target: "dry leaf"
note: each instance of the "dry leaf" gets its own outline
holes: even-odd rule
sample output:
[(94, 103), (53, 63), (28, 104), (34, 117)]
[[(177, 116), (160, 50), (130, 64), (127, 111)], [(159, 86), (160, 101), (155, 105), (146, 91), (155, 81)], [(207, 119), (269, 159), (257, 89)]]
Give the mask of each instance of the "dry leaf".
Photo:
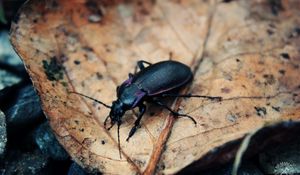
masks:
[[(23, 58), (24, 63), (41, 98), (43, 108), (59, 141), (79, 164), (91, 170), (97, 170), (107, 174), (174, 174), (208, 154), (214, 154), (212, 150), (232, 141), (240, 139), (247, 133), (262, 126), (267, 122), (286, 120), (298, 120), (300, 112), (299, 46), (300, 36), (299, 1), (213, 1), (180, 0), (134, 1), (95, 1), (87, 0), (69, 1), (65, 0), (55, 1), (44, 1), (32, 0), (25, 4), (12, 27), (11, 40), (17, 52)], [(195, 94), (222, 96), (223, 100), (219, 102), (194, 98), (177, 100), (172, 107), (192, 116), (199, 122), (196, 127), (186, 118), (175, 118), (166, 111), (150, 105), (142, 121), (142, 126), (128, 143), (125, 140), (135, 120), (134, 114), (130, 111), (124, 116), (120, 131), (121, 137), (122, 160), (119, 158), (116, 127), (109, 131), (103, 129), (103, 122), (109, 111), (99, 104), (67, 92), (73, 90), (103, 101), (108, 104), (116, 99), (116, 86), (123, 82), (134, 68), (137, 60), (143, 59), (153, 63), (171, 58), (191, 66), (195, 73), (194, 82), (185, 90)], [(234, 155), (233, 151), (226, 159), (230, 160)]]

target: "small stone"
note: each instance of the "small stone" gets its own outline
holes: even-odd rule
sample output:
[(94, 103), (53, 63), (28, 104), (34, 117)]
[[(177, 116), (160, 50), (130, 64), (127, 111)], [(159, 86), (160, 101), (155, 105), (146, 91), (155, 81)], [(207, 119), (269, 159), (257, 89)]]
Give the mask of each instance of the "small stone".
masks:
[(70, 167), (67, 175), (88, 175), (88, 173), (76, 163), (74, 162), (73, 162)]
[(17, 84), (21, 82), (22, 79), (16, 75), (6, 70), (2, 69), (0, 69), (0, 91), (4, 89), (5, 88), (10, 87)]
[[(240, 175), (263, 175), (263, 174), (260, 170), (253, 162), (247, 161), (246, 162), (242, 162), (242, 165), (240, 166), (237, 174)], [(206, 172), (202, 174), (209, 175), (231, 175), (232, 173), (232, 163), (231, 163), (219, 168), (213, 169), (209, 171), (204, 171)]]
[(42, 154), (39, 150), (36, 150), (32, 152), (23, 153), (17, 150), (11, 150), (8, 154), (5, 159), (4, 167), (5, 169), (5, 173), (4, 174), (12, 175), (13, 174), (20, 174), (24, 175), (31, 174), (40, 174), (41, 171), (46, 167), (48, 163), (48, 159), (44, 156)]
[(259, 155), (259, 162), (265, 174), (299, 174), (300, 172), (300, 144), (299, 137), (287, 144), (275, 145), (260, 154)]
[(50, 127), (49, 126), (48, 122), (46, 122), (42, 124), (34, 131), (34, 138), (35, 142), (44, 155), (50, 157), (55, 160), (67, 160), (69, 157), (68, 153), (67, 153), (57, 140)]
[(240, 168), (238, 172), (239, 175), (263, 175), (263, 174), (259, 168), (254, 163), (250, 162), (244, 162)]
[(6, 143), (7, 141), (6, 126), (5, 116), (3, 112), (0, 109), (0, 158), (4, 157), (3, 156), (4, 151), (5, 152)]
[(6, 111), (8, 129), (18, 130), (16, 129), (21, 128), (27, 127), (27, 126), (38, 122), (39, 121), (43, 120), (43, 116), (39, 98), (36, 93), (32, 86), (33, 85), (27, 85), (20, 90), (17, 95), (15, 104)]
[(0, 62), (3, 63), (13, 66), (20, 66), (24, 67), (20, 58), (16, 53), (13, 48), (11, 44), (9, 39), (9, 35), (7, 31), (1, 31), (0, 34)]

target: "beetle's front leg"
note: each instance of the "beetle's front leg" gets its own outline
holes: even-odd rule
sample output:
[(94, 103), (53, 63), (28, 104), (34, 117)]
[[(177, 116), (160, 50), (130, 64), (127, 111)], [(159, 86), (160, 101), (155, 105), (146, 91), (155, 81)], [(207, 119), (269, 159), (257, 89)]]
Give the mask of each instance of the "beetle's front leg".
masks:
[(128, 136), (126, 140), (127, 141), (129, 141), (130, 137), (132, 137), (138, 128), (140, 124), (140, 122), (142, 118), (142, 117), (144, 114), (146, 110), (146, 106), (142, 103), (138, 106), (139, 108), (139, 110), (140, 114), (139, 112), (138, 117), (135, 122), (134, 125), (130, 131)]

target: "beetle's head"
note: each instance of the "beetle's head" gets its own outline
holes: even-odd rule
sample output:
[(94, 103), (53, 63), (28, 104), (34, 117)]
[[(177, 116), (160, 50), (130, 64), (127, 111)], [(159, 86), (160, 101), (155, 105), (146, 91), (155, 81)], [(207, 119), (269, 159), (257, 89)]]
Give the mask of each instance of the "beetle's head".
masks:
[(113, 102), (112, 105), (111, 110), (109, 115), (111, 120), (112, 125), (113, 124), (121, 122), (121, 119), (125, 112), (124, 108), (124, 104), (121, 102), (123, 101), (117, 100)]

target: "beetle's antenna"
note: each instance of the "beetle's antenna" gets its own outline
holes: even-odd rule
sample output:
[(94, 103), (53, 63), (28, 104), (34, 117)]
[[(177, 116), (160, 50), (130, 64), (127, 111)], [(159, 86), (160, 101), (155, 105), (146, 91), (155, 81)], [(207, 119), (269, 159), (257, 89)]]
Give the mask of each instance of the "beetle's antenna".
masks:
[(77, 92), (71, 91), (68, 92), (71, 93), (72, 93), (83, 96), (84, 97), (92, 100), (103, 105), (104, 106), (108, 108), (110, 108), (112, 107), (98, 100), (83, 94)]
[(118, 134), (118, 143), (119, 153), (120, 159), (122, 159), (121, 152), (120, 140), (120, 136), (119, 132), (121, 123), (122, 122), (118, 121), (117, 136)]

